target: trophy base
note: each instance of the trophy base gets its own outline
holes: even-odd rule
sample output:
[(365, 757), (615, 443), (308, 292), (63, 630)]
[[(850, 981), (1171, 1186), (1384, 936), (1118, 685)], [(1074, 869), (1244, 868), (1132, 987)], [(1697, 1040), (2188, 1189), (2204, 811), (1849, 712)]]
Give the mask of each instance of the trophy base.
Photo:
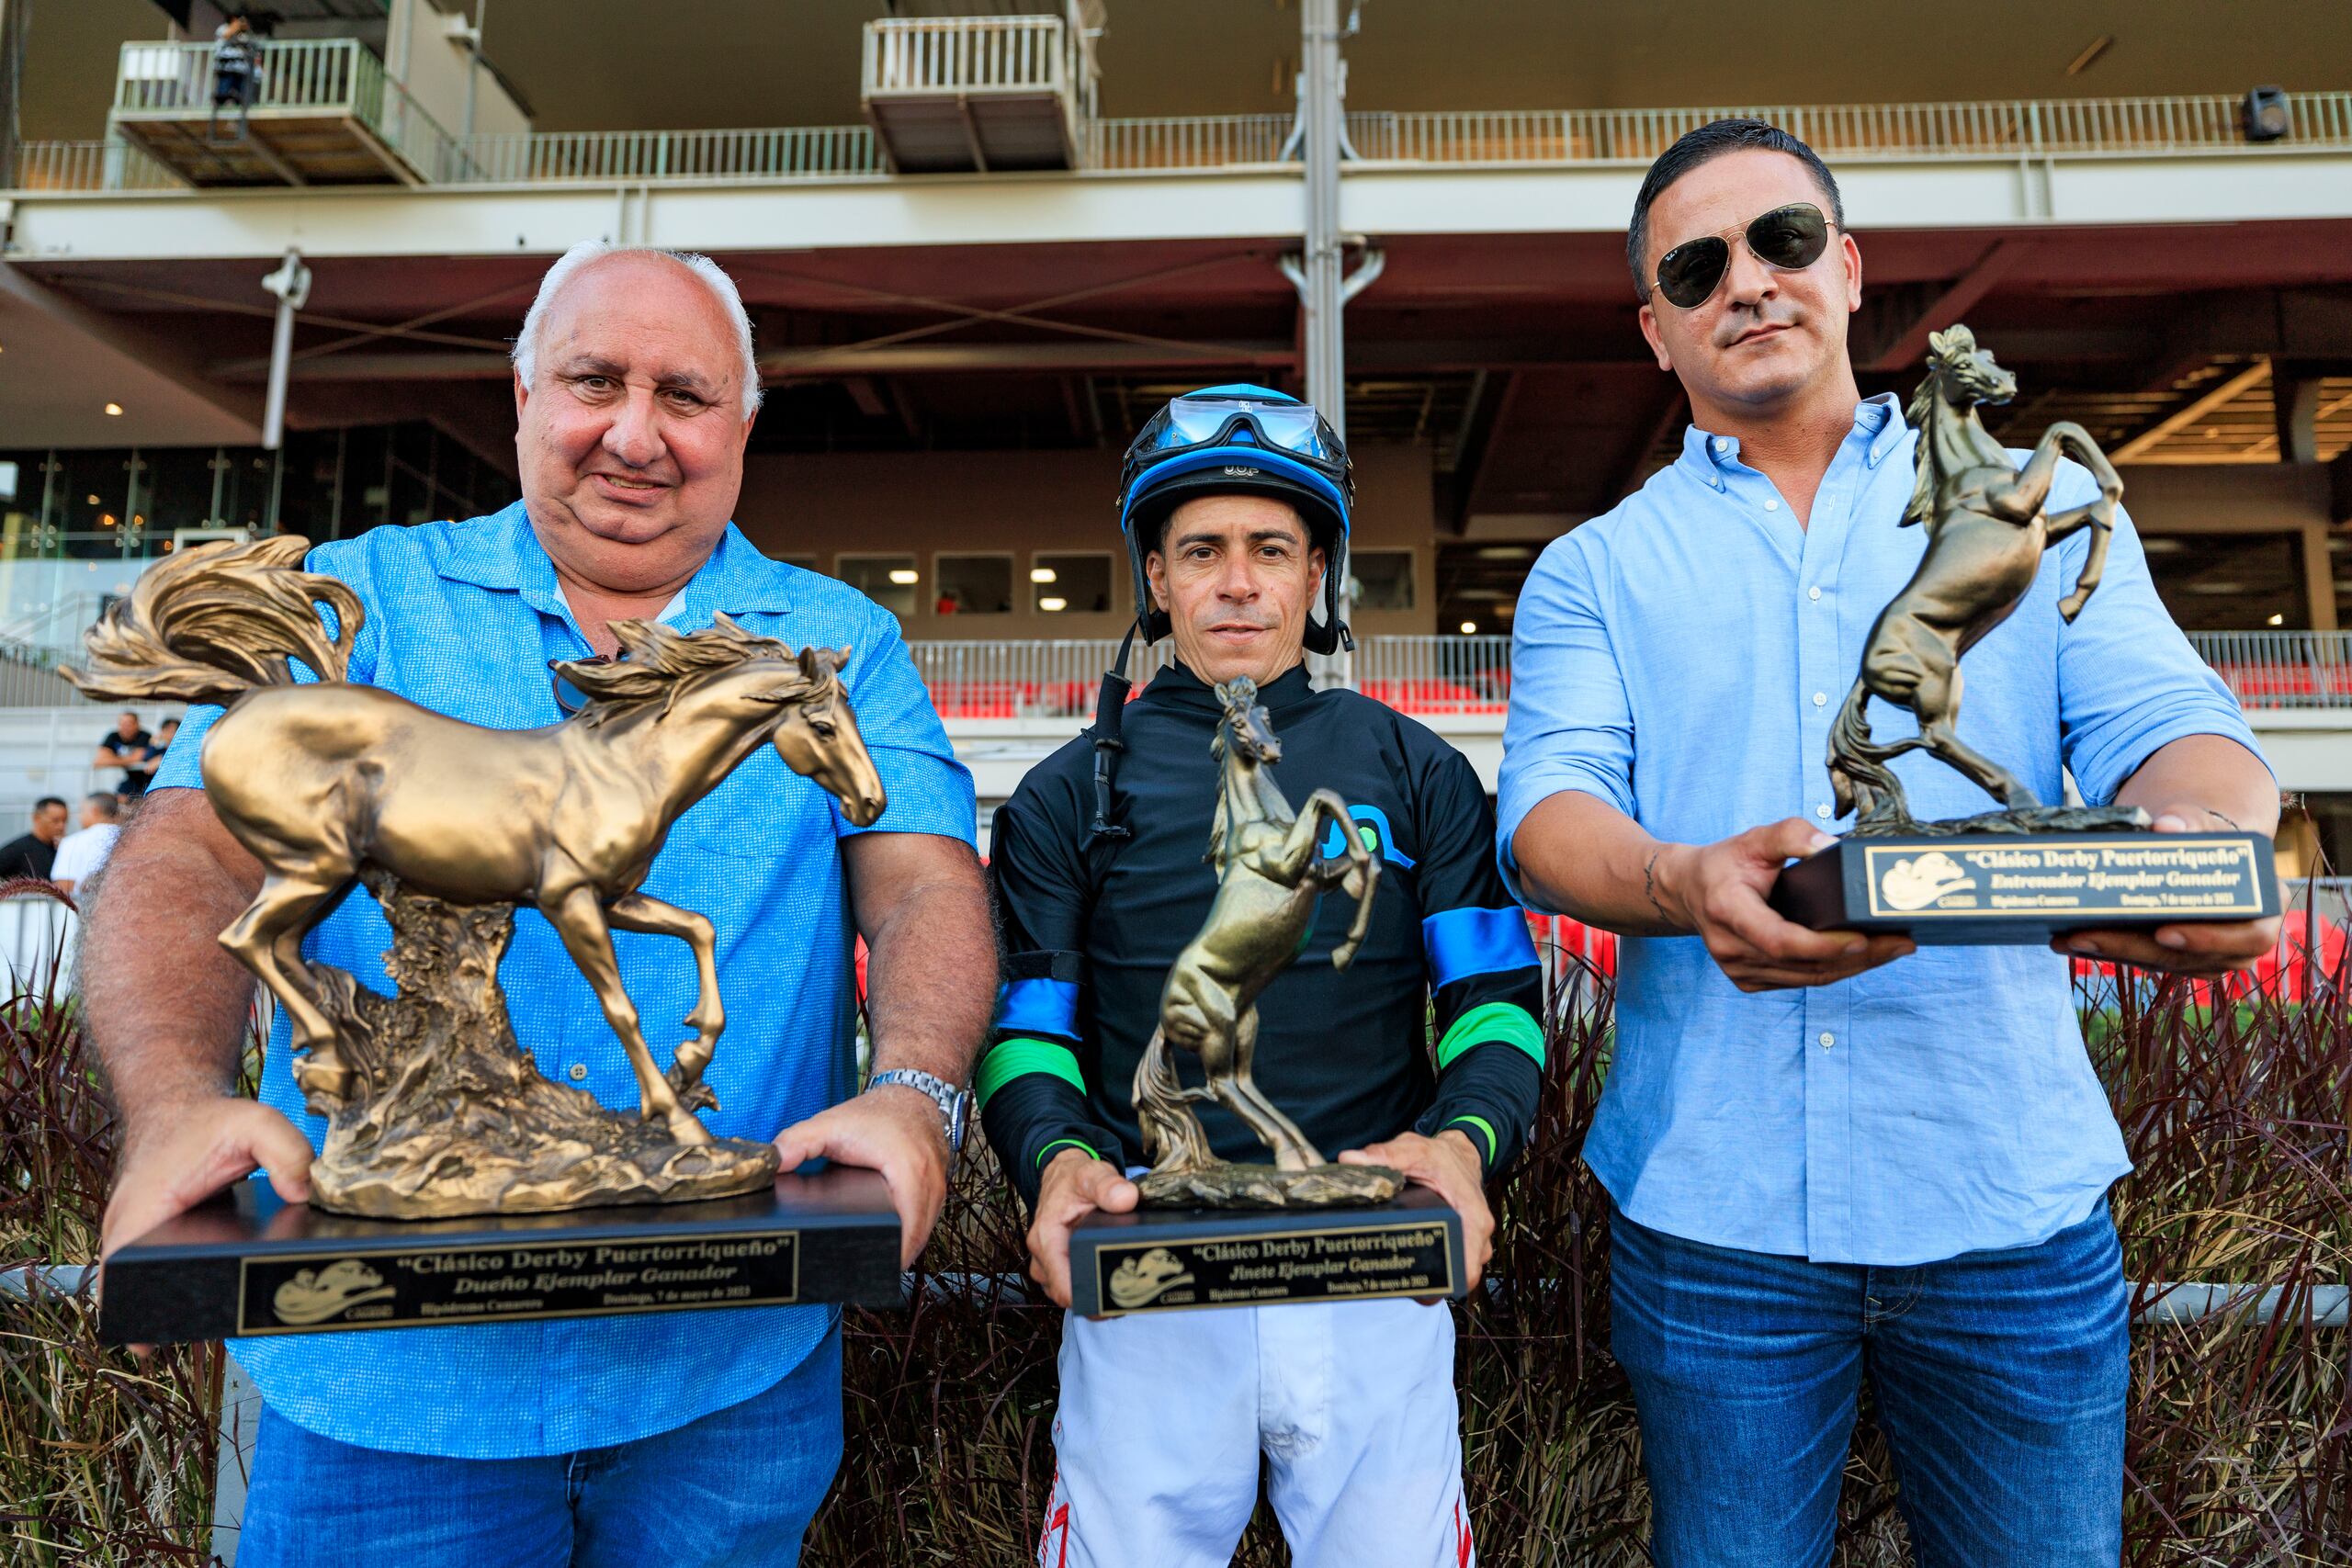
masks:
[(2253, 832), (2161, 834), (2127, 826), (2052, 829), (2035, 817), (2019, 822), (1996, 816), (1853, 836), (1783, 869), (1770, 897), (1770, 907), (1793, 922), (1812, 929), (1902, 934), (1927, 944), (2032, 945), (2071, 931), (2266, 919), (2280, 911), (2271, 840)]
[(1406, 1185), (1405, 1176), (1385, 1167), (1327, 1164), (1299, 1170), (1286, 1170), (1267, 1165), (1221, 1163), (1189, 1172), (1152, 1172), (1137, 1180), (1141, 1204), (1154, 1208), (1261, 1209), (1327, 1208), (1374, 1204), (1393, 1199)]
[(1127, 1214), (1091, 1213), (1073, 1226), (1070, 1237), (1072, 1312), (1091, 1316), (1327, 1301), (1459, 1296), (1466, 1287), (1461, 1216), (1428, 1188), (1409, 1188), (1392, 1200), (1370, 1207), (1253, 1210), (1142, 1208)]
[(264, 1181), (245, 1181), (119, 1249), (104, 1266), (99, 1331), (106, 1343), (149, 1343), (814, 1303), (894, 1306), (901, 1302), (899, 1224), (883, 1178), (868, 1170), (835, 1168), (809, 1177), (785, 1176), (757, 1193), (694, 1202), (417, 1221), (364, 1219), (281, 1201)]

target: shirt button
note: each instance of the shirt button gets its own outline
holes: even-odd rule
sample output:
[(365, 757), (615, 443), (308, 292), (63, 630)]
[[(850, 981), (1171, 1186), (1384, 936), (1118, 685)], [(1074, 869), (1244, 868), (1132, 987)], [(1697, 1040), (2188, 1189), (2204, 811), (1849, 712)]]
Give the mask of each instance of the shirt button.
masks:
[(1714, 450), (1719, 453), (1727, 452), (1730, 446), (1728, 438), (1718, 437), (1713, 442)]
[(1819, 707), (1826, 705), (1826, 696), (1825, 693), (1817, 692), (1812, 694), (1812, 702), (1815, 706)]
[(1836, 1042), (1834, 1033), (1827, 1032), (1822, 1032), (1818, 1037), (1820, 1045), (1825, 1049), (1833, 1048)]
[(1807, 592), (1809, 600), (1818, 602), (1822, 597), (1822, 590), (1818, 585), (1808, 587)]
[(1770, 513), (1779, 511), (1779, 503), (1776, 499), (1767, 498), (1763, 504), (1764, 510)]
[(1832, 818), (1832, 809), (1829, 804), (1824, 803), (1816, 807), (1815, 811), (1817, 818), (1826, 820)]
[(586, 1080), (588, 1075), (588, 1069), (583, 1063), (573, 1063), (569, 1069), (569, 1077), (575, 1082)]

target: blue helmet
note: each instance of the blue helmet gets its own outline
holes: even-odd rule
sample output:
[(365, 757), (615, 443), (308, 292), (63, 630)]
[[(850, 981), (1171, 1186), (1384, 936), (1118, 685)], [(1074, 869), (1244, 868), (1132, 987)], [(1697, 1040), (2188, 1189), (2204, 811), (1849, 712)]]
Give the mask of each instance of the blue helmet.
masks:
[(1339, 435), (1313, 407), (1280, 391), (1247, 383), (1209, 387), (1174, 399), (1147, 423), (1124, 457), (1118, 501), (1121, 526), (1128, 546), (1142, 629), (1147, 642), (1169, 634), (1167, 613), (1153, 607), (1143, 561), (1159, 543), (1168, 514), (1184, 501), (1207, 494), (1261, 493), (1297, 509), (1314, 544), (1327, 553), (1324, 621), (1309, 620), (1304, 637), (1307, 649), (1325, 654), (1353, 644), (1339, 616), (1353, 493), (1351, 460)]

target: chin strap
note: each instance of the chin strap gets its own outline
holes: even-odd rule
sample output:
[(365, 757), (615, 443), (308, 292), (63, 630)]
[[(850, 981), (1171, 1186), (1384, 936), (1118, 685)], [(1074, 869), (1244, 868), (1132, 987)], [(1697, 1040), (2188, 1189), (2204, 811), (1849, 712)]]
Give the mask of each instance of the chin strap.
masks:
[(1093, 780), (1094, 813), (1080, 851), (1089, 849), (1097, 839), (1120, 840), (1132, 837), (1131, 829), (1109, 821), (1114, 754), (1126, 750), (1120, 735), (1125, 705), (1133, 685), (1125, 673), (1136, 637), (1142, 625), (1140, 618), (1127, 631), (1110, 669), (1105, 671), (1100, 686), (1092, 731), (1094, 754)]

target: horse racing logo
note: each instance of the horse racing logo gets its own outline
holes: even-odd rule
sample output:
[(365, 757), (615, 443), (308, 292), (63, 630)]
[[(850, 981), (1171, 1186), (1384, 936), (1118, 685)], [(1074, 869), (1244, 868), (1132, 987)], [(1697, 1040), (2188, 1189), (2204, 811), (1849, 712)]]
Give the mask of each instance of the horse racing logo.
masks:
[(1113, 1274), (1106, 1291), (1114, 1305), (1127, 1309), (1138, 1308), (1159, 1299), (1170, 1291), (1193, 1282), (1194, 1278), (1167, 1247), (1154, 1247), (1147, 1252), (1125, 1258)]
[(343, 1258), (315, 1269), (305, 1269), (279, 1285), (272, 1296), (272, 1310), (281, 1323), (302, 1327), (325, 1322), (357, 1305), (392, 1296), (395, 1292), (378, 1273), (356, 1258)]
[(1944, 852), (1930, 852), (1897, 861), (1885, 872), (1879, 886), (1883, 902), (1894, 909), (1906, 913), (1926, 908), (1951, 894), (1975, 888), (1975, 880)]

